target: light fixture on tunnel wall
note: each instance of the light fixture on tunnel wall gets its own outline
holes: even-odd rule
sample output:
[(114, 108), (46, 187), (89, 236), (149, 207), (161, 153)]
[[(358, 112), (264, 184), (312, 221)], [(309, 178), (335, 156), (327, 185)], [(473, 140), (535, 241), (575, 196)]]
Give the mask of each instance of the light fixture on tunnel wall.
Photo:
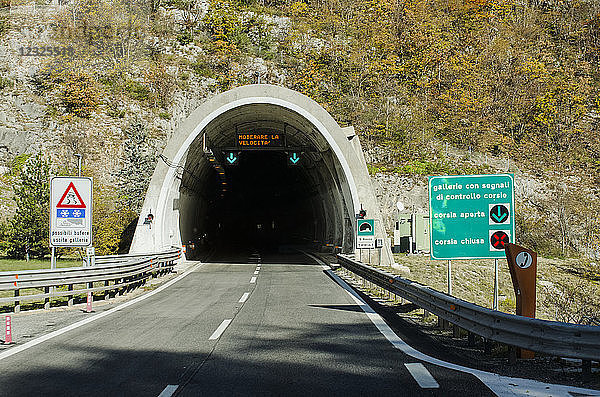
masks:
[(364, 219), (366, 217), (367, 213), (365, 209), (364, 210), (362, 205), (361, 203), (361, 208), (359, 212), (356, 216), (357, 219)]
[(154, 216), (151, 212), (146, 216), (143, 224), (145, 225), (149, 225), (150, 229), (154, 218)]

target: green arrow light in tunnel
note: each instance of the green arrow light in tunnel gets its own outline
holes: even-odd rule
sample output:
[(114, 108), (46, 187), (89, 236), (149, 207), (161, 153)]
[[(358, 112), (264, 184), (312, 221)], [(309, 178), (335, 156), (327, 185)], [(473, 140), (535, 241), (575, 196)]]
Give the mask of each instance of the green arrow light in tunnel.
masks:
[(289, 158), (290, 162), (295, 165), (299, 162), (300, 158), (296, 152), (293, 152), (291, 156)]
[(232, 165), (238, 160), (238, 157), (234, 154), (236, 153), (230, 152), (227, 158), (226, 158), (229, 164)]

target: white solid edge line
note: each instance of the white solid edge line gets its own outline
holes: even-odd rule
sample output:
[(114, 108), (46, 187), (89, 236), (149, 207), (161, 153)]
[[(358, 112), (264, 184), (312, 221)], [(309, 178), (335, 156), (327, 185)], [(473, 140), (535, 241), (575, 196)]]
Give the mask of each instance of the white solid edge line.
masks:
[(28, 349), (44, 342), (58, 336), (87, 324), (105, 317), (146, 299), (164, 290), (182, 279), (203, 265), (203, 263), (198, 264), (179, 276), (169, 281), (153, 291), (101, 313), (92, 316), (55, 331), (39, 337), (21, 345), (16, 346), (0, 353), (0, 360), (4, 359)]
[(227, 320), (223, 320), (223, 321), (219, 326), (213, 333), (209, 338), (209, 340), (215, 340), (219, 338), (223, 333), (232, 321), (232, 319), (225, 319)]
[(164, 390), (160, 393), (158, 397), (171, 397), (175, 392), (178, 389), (179, 385), (167, 385)]
[(255, 283), (257, 278), (258, 277), (253, 276), (250, 280), (250, 283)]
[[(400, 338), (393, 331), (377, 313), (346, 283), (336, 274), (331, 269), (326, 272), (342, 287), (367, 315), (371, 321), (394, 347), (413, 358), (449, 369), (471, 374), (475, 376), (499, 396), (514, 396), (531, 395), (572, 397), (572, 392), (594, 396), (600, 396), (600, 390), (588, 389), (548, 383), (522, 378), (515, 378), (470, 368), (440, 360), (425, 354), (413, 348)], [(324, 264), (318, 257), (304, 252), (319, 263)]]
[(249, 292), (245, 292), (242, 296), (239, 301), (239, 303), (245, 303), (249, 296)]
[(427, 389), (435, 388), (439, 388), (439, 385), (432, 375), (422, 363), (405, 363), (404, 365), (415, 380), (421, 388), (429, 388)]

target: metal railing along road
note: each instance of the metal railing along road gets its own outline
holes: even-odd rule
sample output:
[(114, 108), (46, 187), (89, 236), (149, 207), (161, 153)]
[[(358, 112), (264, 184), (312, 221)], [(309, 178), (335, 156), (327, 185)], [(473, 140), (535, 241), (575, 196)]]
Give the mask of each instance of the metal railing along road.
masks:
[[(117, 294), (121, 294), (144, 284), (148, 278), (171, 271), (176, 261), (181, 255), (179, 247), (159, 253), (138, 255), (125, 255), (103, 256), (96, 257), (95, 266), (87, 266), (67, 268), (0, 272), (0, 291), (13, 291), (13, 296), (0, 297), (0, 304), (14, 303), (15, 312), (19, 312), (21, 301), (44, 301), (46, 309), (50, 307), (50, 298), (68, 296), (68, 304), (73, 305), (73, 296), (90, 292), (108, 291)], [(93, 285), (99, 283), (103, 285)]]
[(362, 263), (347, 255), (338, 254), (338, 262), (342, 267), (371, 282), (403, 298), (449, 322), (487, 339), (530, 350), (556, 356), (599, 361), (600, 357), (600, 326), (581, 325), (536, 319), (509, 314), (482, 307), (456, 298), (423, 285)]

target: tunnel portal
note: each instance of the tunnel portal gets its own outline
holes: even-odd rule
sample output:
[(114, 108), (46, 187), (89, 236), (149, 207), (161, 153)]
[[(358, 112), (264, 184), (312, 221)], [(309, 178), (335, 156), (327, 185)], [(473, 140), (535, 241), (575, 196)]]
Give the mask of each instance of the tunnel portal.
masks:
[[(356, 214), (362, 205), (382, 224), (359, 142), (352, 127), (341, 128), (321, 106), (302, 94), (280, 87), (268, 85), (250, 85), (231, 90), (210, 99), (193, 112), (169, 140), (153, 174), (139, 219), (131, 249), (132, 253), (155, 251), (183, 244), (197, 248), (229, 249), (236, 247), (276, 249), (287, 246), (301, 246), (313, 249), (353, 252), (355, 244)], [(390, 254), (384, 249), (383, 262)], [(385, 237), (385, 231), (379, 230), (379, 236)]]

